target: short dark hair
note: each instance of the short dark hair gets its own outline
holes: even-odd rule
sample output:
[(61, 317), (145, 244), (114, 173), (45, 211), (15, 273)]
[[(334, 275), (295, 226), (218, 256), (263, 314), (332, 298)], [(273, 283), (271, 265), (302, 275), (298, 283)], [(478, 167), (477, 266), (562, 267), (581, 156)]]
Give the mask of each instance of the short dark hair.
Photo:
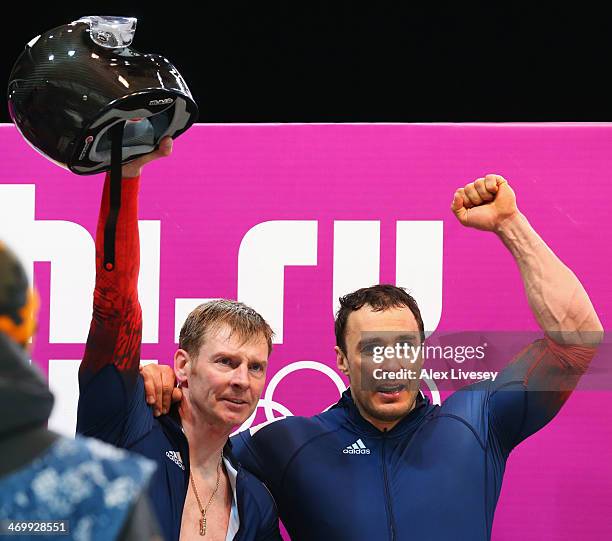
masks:
[(350, 313), (359, 310), (365, 305), (369, 306), (375, 311), (383, 311), (392, 308), (397, 308), (408, 307), (416, 319), (420, 332), (422, 343), (425, 339), (424, 325), (417, 302), (411, 295), (406, 292), (405, 288), (387, 284), (379, 284), (367, 288), (363, 288), (346, 295), (340, 298), (340, 307), (336, 315), (335, 324), (336, 345), (346, 354), (346, 326)]
[(250, 307), (240, 302), (226, 299), (217, 299), (201, 304), (192, 311), (185, 321), (180, 332), (179, 343), (179, 348), (185, 350), (195, 358), (205, 340), (207, 333), (216, 329), (224, 323), (230, 326), (231, 333), (236, 333), (245, 343), (256, 336), (261, 335), (266, 339), (269, 357), (272, 350), (273, 331), (261, 315)]

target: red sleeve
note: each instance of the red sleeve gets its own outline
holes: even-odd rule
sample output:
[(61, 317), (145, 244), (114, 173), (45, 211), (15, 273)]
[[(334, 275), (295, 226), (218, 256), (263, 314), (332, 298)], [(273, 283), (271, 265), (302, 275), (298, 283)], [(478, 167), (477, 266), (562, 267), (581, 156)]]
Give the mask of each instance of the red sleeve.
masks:
[(502, 371), (495, 383), (491, 387), (489, 402), (490, 419), (494, 430), (507, 452), (529, 436), (539, 430), (554, 418), (568, 399), (596, 352), (596, 348), (573, 345), (559, 345), (546, 335), (545, 339), (534, 342), (517, 355), (513, 361)]
[(142, 317), (137, 288), (139, 268), (138, 200), (139, 178), (122, 179), (121, 205), (116, 228), (115, 253), (115, 268), (111, 270), (104, 269), (104, 227), (109, 211), (110, 175), (106, 175), (96, 235), (96, 277), (92, 319), (84, 357), (80, 366), (79, 379), (81, 390), (100, 370), (109, 365), (114, 365), (130, 388), (135, 383), (139, 369), (142, 328)]

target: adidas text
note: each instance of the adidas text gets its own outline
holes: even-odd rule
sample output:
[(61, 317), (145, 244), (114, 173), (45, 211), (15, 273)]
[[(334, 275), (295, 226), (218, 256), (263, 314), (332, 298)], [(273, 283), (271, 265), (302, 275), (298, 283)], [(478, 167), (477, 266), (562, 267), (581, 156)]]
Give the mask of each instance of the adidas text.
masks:
[(344, 454), (371, 454), (370, 451), (360, 438), (354, 443), (346, 447), (343, 451)]
[(180, 458), (180, 454), (178, 452), (174, 451), (166, 451), (166, 456), (173, 462), (183, 470), (185, 470), (185, 468)]

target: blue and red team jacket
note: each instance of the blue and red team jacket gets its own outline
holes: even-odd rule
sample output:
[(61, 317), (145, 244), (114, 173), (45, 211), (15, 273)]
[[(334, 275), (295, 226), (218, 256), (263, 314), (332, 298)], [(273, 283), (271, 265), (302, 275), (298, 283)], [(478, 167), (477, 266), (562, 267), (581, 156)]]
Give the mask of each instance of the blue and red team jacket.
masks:
[[(79, 371), (80, 394), (78, 407), (77, 432), (125, 448), (154, 460), (158, 465), (149, 485), (148, 494), (165, 539), (169, 541), (179, 539), (182, 513), (189, 483), (189, 448), (174, 407), (171, 414), (155, 418), (146, 402), (143, 381), (139, 373), (142, 316), (137, 290), (139, 267), (139, 242), (137, 212), (139, 179), (124, 179), (122, 183), (121, 206), (117, 223), (115, 249), (115, 269), (109, 272), (103, 269), (104, 227), (109, 211), (109, 176), (105, 182), (96, 237), (96, 280), (93, 315), (85, 353)], [(236, 471), (236, 496), (240, 526), (233, 541), (281, 541), (275, 502), (264, 485), (241, 467), (232, 456), (231, 443), (224, 447), (224, 453)]]
[[(473, 541), (490, 539), (494, 512), (500, 492), (506, 461), (513, 448), (552, 419), (567, 399), (580, 374), (585, 371), (595, 349), (574, 346), (560, 346), (547, 337), (531, 344), (491, 382), (480, 382), (455, 392), (439, 406), (431, 404), (425, 396), (419, 395), (414, 409), (390, 431), (381, 432), (361, 416), (348, 389), (334, 408), (313, 417), (290, 417), (242, 432), (232, 438), (234, 452), (239, 461), (266, 483), (278, 505), (280, 518), (294, 541), (331, 540), (359, 541), (450, 540)], [(525, 511), (534, 511), (533, 502), (525, 503)]]

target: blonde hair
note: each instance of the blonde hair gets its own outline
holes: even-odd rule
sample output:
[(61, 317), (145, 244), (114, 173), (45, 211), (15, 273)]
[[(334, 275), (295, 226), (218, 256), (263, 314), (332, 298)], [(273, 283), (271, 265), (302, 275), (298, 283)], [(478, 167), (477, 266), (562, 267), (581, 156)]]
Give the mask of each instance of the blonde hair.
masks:
[(181, 329), (179, 339), (179, 348), (183, 349), (191, 356), (196, 358), (200, 349), (205, 340), (207, 333), (218, 329), (223, 324), (227, 324), (231, 330), (231, 334), (236, 333), (245, 343), (259, 335), (263, 336), (267, 342), (269, 356), (272, 350), (272, 338), (274, 333), (269, 325), (258, 312), (241, 302), (225, 299), (219, 299), (206, 302), (195, 308), (187, 317)]

